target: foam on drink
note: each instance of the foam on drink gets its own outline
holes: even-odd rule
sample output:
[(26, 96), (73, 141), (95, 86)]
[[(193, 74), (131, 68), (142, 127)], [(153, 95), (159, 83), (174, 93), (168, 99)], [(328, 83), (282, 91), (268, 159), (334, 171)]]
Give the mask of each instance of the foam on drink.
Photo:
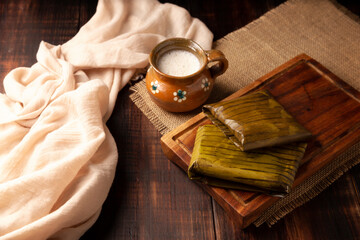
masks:
[(174, 76), (185, 76), (190, 75), (198, 71), (201, 65), (199, 60), (195, 55), (188, 51), (184, 50), (180, 50), (176, 49), (177, 50), (171, 50), (166, 52), (160, 56), (157, 62), (157, 66), (160, 71), (166, 74)]

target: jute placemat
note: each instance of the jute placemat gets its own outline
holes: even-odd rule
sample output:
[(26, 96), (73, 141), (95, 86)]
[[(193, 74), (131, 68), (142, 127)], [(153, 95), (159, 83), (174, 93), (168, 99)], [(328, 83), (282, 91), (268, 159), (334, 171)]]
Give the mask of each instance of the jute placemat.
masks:
[[(301, 53), (305, 53), (319, 62), (335, 74), (358, 90), (360, 90), (360, 19), (335, 2), (324, 0), (289, 0), (246, 26), (229, 34), (214, 43), (214, 48), (221, 50), (229, 61), (229, 68), (225, 74), (217, 78), (212, 94), (208, 102), (216, 102), (226, 97)], [(283, 198), (265, 212), (254, 222), (257, 226), (265, 222), (271, 225), (292, 210), (315, 196), (328, 186), (350, 168), (360, 162), (360, 150), (358, 144), (313, 176), (297, 187), (290, 194)], [(130, 97), (162, 134), (167, 133), (200, 112), (200, 109), (184, 114), (177, 114), (166, 112), (155, 105), (147, 94), (144, 81), (140, 81), (131, 88), (134, 92)]]

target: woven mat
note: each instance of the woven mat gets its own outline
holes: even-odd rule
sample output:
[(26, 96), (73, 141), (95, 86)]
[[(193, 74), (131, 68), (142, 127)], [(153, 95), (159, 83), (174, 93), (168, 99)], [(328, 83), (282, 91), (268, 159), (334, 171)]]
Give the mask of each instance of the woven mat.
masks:
[[(289, 0), (246, 26), (229, 34), (214, 43), (214, 48), (221, 50), (229, 61), (229, 68), (225, 74), (217, 78), (209, 103), (218, 101), (233, 93), (301, 53), (305, 53), (319, 62), (335, 74), (358, 90), (360, 90), (360, 19), (336, 3), (328, 0)], [(360, 153), (359, 146), (355, 146), (339, 157), (331, 164), (298, 186), (287, 196), (283, 198), (265, 212), (254, 223), (258, 226), (265, 222), (270, 225), (297, 207), (314, 197), (354, 165), (360, 162)], [(155, 105), (147, 94), (144, 81), (140, 81), (131, 88), (134, 92), (130, 97), (162, 134), (167, 133), (200, 112), (200, 109), (184, 114), (175, 114), (164, 111)]]

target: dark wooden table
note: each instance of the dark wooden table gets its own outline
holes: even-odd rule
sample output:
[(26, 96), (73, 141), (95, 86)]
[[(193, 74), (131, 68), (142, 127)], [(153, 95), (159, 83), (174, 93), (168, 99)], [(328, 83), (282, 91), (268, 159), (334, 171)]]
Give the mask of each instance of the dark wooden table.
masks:
[[(197, 185), (189, 181), (185, 173), (167, 159), (162, 152), (159, 142), (161, 136), (139, 109), (129, 100), (130, 88), (126, 86), (119, 94), (115, 109), (108, 125), (117, 143), (119, 154), (119, 159), (114, 182), (99, 218), (92, 228), (81, 238), (88, 239), (360, 239), (360, 166), (355, 167), (315, 198), (286, 216), (271, 228), (264, 225), (258, 228), (251, 226), (244, 230), (239, 229), (214, 200)], [(21, 66), (30, 66), (36, 62), (35, 56), (41, 39), (53, 44), (62, 44), (76, 34), (80, 27), (88, 21), (95, 11), (97, 2), (81, 0), (43, 1), (37, 0), (17, 0), (13, 1), (0, 1), (0, 80), (12, 69)], [(284, 1), (280, 0), (265, 0), (259, 1), (243, 0), (205, 1), (183, 0), (173, 0), (172, 2), (185, 8), (194, 16), (202, 20), (213, 32), (216, 40), (254, 20)], [(359, 16), (360, 14), (360, 5), (359, 1), (342, 0), (338, 1)], [(2, 83), (0, 89), (3, 93)]]

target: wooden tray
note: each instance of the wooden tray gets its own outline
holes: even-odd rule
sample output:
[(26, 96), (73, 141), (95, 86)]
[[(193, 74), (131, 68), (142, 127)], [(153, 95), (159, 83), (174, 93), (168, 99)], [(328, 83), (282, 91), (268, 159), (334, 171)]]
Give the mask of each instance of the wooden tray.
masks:
[[(360, 140), (360, 93), (347, 84), (309, 56), (302, 54), (284, 64), (242, 89), (225, 99), (232, 99), (248, 93), (262, 89), (268, 90), (283, 107), (315, 136), (310, 140), (301, 166), (298, 171), (294, 184), (296, 186), (337, 157), (348, 148)], [(254, 221), (261, 213), (275, 203), (279, 198), (257, 193), (218, 188), (199, 183), (235, 220), (239, 222), (241, 228), (244, 228)], [(163, 150), (168, 158), (186, 171), (189, 164), (197, 130), (200, 126), (211, 122), (201, 113), (162, 137), (161, 142)]]

